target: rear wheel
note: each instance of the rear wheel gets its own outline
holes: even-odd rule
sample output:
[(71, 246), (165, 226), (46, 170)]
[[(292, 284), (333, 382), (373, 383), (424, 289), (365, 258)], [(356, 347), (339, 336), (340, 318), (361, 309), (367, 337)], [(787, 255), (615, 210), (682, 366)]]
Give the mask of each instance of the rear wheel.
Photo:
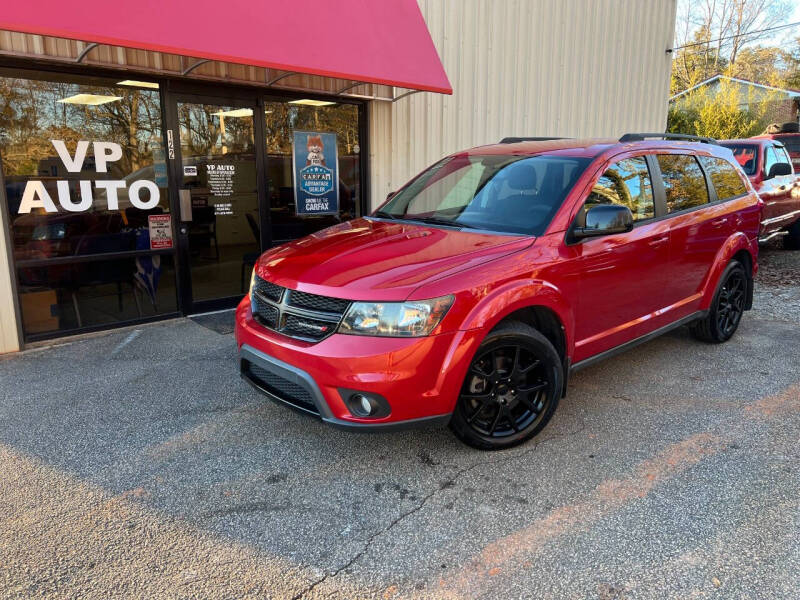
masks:
[(738, 328), (742, 316), (744, 312), (747, 299), (748, 279), (747, 271), (740, 261), (732, 260), (722, 274), (708, 314), (705, 318), (693, 324), (691, 328), (693, 333), (698, 339), (711, 343), (721, 343), (730, 339)]
[(488, 334), (476, 353), (466, 375), (450, 425), (455, 434), (464, 442), (474, 447), (489, 450), (506, 448), (522, 443), (535, 435), (546, 425), (556, 408), (563, 382), (563, 368), (557, 352), (548, 339), (528, 325), (518, 322), (509, 322), (499, 326)]
[(787, 229), (788, 233), (784, 236), (783, 243), (785, 249), (794, 250), (800, 250), (800, 220), (798, 220)]

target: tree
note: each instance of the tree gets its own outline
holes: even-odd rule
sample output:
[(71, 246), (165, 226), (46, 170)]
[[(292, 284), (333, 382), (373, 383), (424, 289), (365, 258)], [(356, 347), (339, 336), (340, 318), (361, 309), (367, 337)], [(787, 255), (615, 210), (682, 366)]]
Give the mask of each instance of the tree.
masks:
[(713, 76), (734, 67), (740, 58), (745, 47), (768, 38), (773, 33), (763, 30), (787, 23), (794, 7), (788, 0), (680, 0), (677, 16), (675, 46), (679, 48), (675, 53), (673, 63), (672, 94), (677, 93)]
[(722, 139), (731, 139), (747, 137), (761, 133), (768, 125), (770, 107), (778, 100), (778, 93), (750, 87), (744, 93), (742, 85), (729, 79), (721, 78), (716, 89), (703, 86), (683, 96), (670, 107), (667, 130), (674, 133), (684, 133)]

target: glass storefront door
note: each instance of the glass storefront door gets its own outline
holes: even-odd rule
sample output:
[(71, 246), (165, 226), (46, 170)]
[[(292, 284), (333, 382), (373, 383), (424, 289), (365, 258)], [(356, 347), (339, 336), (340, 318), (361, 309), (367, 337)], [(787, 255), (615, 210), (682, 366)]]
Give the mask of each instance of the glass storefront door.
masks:
[(177, 102), (178, 141), (175, 145), (179, 167), (176, 178), (178, 185), (179, 237), (188, 272), (190, 295), (185, 301), (190, 313), (231, 303), (225, 299), (240, 298), (247, 288), (252, 267), (260, 252), (261, 228), (257, 160), (258, 154), (255, 143), (255, 105), (198, 102), (178, 97)]
[[(294, 100), (266, 100), (265, 105), (265, 145), (267, 153), (267, 187), (269, 199), (272, 244), (280, 244), (315, 232), (321, 229), (361, 216), (362, 204), (360, 142), (360, 114), (358, 105), (308, 99)], [(296, 209), (295, 198), (293, 162), (293, 131), (303, 131), (318, 135), (333, 134), (336, 138), (338, 170), (338, 210), (332, 214), (315, 215), (303, 214)], [(299, 151), (305, 154), (306, 148), (300, 147)]]

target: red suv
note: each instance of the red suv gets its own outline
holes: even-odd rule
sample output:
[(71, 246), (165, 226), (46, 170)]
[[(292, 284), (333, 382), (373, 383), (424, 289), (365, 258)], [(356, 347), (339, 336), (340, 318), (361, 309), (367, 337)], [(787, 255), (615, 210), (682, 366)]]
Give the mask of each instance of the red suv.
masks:
[(486, 449), (509, 447), (535, 435), (551, 418), (571, 372), (686, 323), (699, 339), (722, 343), (734, 335), (744, 311), (751, 308), (761, 202), (729, 150), (706, 140), (661, 141), (665, 134), (627, 134), (619, 140), (510, 139), (450, 155), (416, 176), (372, 214), (266, 251), (255, 266), (250, 292), (236, 310), (236, 333), (242, 376), (269, 397), (337, 425), (355, 429), (380, 429), (431, 421), (446, 422), (467, 444)]

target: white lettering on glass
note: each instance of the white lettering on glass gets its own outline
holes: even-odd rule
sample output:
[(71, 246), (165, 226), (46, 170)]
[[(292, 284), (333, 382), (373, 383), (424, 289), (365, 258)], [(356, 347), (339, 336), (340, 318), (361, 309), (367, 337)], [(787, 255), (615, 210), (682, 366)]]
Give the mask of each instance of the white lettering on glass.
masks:
[(118, 196), (117, 189), (125, 189), (125, 182), (120, 180), (96, 180), (95, 184), (97, 188), (106, 190), (107, 205), (109, 210), (118, 210)]
[(51, 141), (68, 172), (73, 173), (77, 173), (81, 171), (89, 145), (89, 141), (80, 141), (78, 142), (74, 159), (69, 153), (63, 140), (51, 140)]
[(44, 186), (43, 182), (39, 181), (28, 181), (23, 194), (18, 212), (20, 214), (30, 213), (33, 208), (42, 208), (47, 212), (57, 212), (57, 209), (50, 196)]
[[(137, 180), (129, 187), (129, 198), (133, 206), (142, 210), (148, 210), (153, 208), (158, 205), (159, 199), (159, 190), (157, 186), (154, 182), (145, 180)], [(150, 195), (149, 201), (145, 202), (141, 200), (139, 193), (141, 188), (148, 188)]]
[[(122, 180), (79, 180), (80, 200), (73, 201), (68, 180), (55, 181), (58, 194), (58, 202), (64, 210), (71, 212), (82, 212), (90, 209), (94, 201), (92, 190), (92, 182), (99, 190), (105, 190), (108, 210), (119, 210), (119, 196), (118, 191), (126, 188), (126, 182)], [(18, 212), (20, 214), (30, 213), (34, 209), (42, 209), (48, 213), (56, 213), (58, 209), (42, 181), (28, 180), (25, 187)], [(142, 210), (148, 210), (157, 206), (160, 200), (160, 192), (156, 183), (148, 180), (138, 180), (131, 183), (128, 193), (128, 199), (133, 206)], [(50, 140), (68, 172), (77, 174), (82, 171), (90, 142), (86, 141), (78, 141), (74, 157), (70, 153), (63, 140)], [(120, 160), (122, 156), (122, 150), (119, 144), (111, 142), (92, 142), (94, 151), (96, 170), (99, 174), (108, 172), (108, 164)], [(145, 200), (141, 199), (143, 189), (147, 189), (149, 197)]]
[(97, 172), (107, 172), (107, 163), (119, 160), (122, 156), (122, 151), (119, 144), (111, 142), (93, 142), (95, 159), (97, 167)]
[(73, 212), (81, 212), (87, 210), (91, 207), (93, 200), (91, 186), (91, 182), (86, 180), (79, 181), (80, 189), (80, 202), (72, 203), (68, 181), (58, 181), (57, 184), (59, 203), (66, 211)]

